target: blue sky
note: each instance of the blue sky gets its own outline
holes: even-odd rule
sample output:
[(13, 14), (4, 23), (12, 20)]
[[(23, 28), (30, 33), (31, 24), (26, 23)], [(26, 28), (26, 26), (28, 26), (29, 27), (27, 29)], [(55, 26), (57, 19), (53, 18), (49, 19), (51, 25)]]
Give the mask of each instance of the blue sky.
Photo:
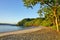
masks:
[(36, 7), (35, 5), (33, 9), (29, 8), (29, 9), (25, 7), (22, 1), (23, 0), (0, 0), (0, 23), (13, 23), (14, 24), (21, 20), (25, 18), (35, 18), (40, 16), (37, 14), (37, 12), (39, 8), (39, 4), (36, 5)]

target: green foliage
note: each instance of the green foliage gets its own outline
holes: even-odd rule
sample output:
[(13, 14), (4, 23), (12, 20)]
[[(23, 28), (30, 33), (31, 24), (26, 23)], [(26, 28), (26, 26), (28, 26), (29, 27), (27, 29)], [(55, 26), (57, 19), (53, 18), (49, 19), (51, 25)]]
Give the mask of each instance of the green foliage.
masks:
[(50, 27), (54, 30), (56, 30), (56, 26), (54, 25)]
[[(40, 4), (40, 9), (38, 10), (38, 13), (40, 15), (40, 17), (43, 17), (44, 16), (46, 18), (46, 20), (50, 20), (50, 21), (48, 21), (49, 23), (47, 23), (47, 21), (43, 21), (43, 23), (42, 23), (43, 24), (43, 23), (46, 23), (46, 24), (44, 24), (46, 26), (50, 25), (51, 23), (53, 23), (53, 25), (55, 25), (57, 27), (57, 31), (58, 31), (58, 27), (60, 26), (59, 24), (60, 24), (60, 21), (59, 20), (60, 20), (60, 0), (23, 0), (25, 6), (29, 8), (30, 7), (33, 8), (35, 5), (39, 3)], [(44, 15), (43, 15), (44, 14)], [(35, 24), (36, 24), (36, 23)]]
[(48, 20), (44, 20), (41, 24), (43, 26), (47, 26), (45, 27), (51, 26), (52, 23)]
[(28, 27), (35, 26), (51, 26), (52, 22), (49, 20), (44, 19), (46, 18), (36, 18), (32, 20), (33, 19), (25, 20), (28, 18), (24, 19), (21, 21), (19, 21), (17, 25), (22, 26)]
[(31, 22), (27, 22), (23, 25), (26, 27), (30, 27), (33, 26), (33, 21), (29, 21)]
[(30, 20), (34, 20), (34, 17), (33, 19), (27, 18), (26, 20), (26, 18), (22, 20), (17, 23), (18, 27), (19, 25), (22, 26), (27, 22), (32, 21)]

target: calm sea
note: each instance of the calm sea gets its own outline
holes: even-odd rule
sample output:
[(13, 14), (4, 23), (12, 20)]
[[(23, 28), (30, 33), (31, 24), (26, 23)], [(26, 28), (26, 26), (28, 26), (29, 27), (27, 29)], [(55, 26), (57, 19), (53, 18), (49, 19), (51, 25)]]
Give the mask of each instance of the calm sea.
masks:
[(6, 32), (13, 31), (22, 30), (24, 28), (20, 26), (16, 26), (4, 25), (0, 25), (0, 32)]

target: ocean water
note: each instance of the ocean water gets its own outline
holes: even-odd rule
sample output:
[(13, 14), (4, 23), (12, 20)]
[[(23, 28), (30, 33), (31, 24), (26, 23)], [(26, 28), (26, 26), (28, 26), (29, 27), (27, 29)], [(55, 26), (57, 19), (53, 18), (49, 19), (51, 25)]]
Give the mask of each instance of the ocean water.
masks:
[(24, 28), (20, 26), (16, 26), (4, 25), (0, 25), (0, 34), (2, 32), (6, 32), (13, 31), (22, 30)]

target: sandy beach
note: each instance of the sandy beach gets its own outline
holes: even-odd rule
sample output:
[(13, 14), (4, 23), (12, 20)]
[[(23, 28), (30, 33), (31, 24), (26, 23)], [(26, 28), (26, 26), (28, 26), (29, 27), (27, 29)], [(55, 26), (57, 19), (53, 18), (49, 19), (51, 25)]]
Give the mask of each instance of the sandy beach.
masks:
[(60, 33), (55, 31), (56, 30), (52, 30), (49, 28), (44, 28), (46, 27), (41, 28), (37, 27), (38, 28), (35, 28), (24, 30), (12, 32), (4, 33), (0, 34), (0, 40), (60, 40)]

